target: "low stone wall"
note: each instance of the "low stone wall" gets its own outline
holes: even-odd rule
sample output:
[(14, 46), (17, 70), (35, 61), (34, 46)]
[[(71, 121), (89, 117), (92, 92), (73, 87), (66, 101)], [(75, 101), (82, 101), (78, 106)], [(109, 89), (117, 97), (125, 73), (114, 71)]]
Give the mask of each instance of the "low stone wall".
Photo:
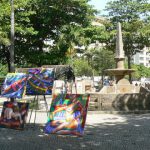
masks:
[(101, 89), (100, 94), (104, 94), (117, 93), (139, 93), (140, 89), (140, 86), (135, 86), (131, 84), (129, 85), (119, 85), (109, 86), (105, 86)]
[(150, 110), (150, 92), (140, 92), (142, 93), (138, 93), (116, 94), (90, 94), (90, 99), (89, 110), (94, 111), (131, 111), (146, 110)]

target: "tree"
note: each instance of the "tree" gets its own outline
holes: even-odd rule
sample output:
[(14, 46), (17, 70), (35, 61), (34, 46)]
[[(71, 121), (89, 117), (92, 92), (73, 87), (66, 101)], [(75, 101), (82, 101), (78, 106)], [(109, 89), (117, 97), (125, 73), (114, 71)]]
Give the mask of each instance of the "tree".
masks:
[(91, 76), (89, 77), (93, 76), (93, 72), (92, 68), (88, 63), (87, 61), (80, 58), (81, 59), (75, 59), (73, 64), (76, 77), (77, 76)]
[(104, 70), (114, 68), (115, 66), (114, 56), (113, 52), (105, 48), (97, 47), (93, 48), (90, 48), (88, 49), (83, 53), (82, 58), (86, 58), (84, 59), (87, 60), (89, 66), (91, 66), (95, 75), (99, 75), (99, 74), (103, 75), (104, 71)]
[[(35, 12), (34, 14), (30, 15), (29, 19), (32, 26), (37, 33), (38, 34), (24, 36), (25, 37), (21, 38), (23, 35), (17, 34), (15, 35), (19, 37), (18, 40), (16, 38), (16, 47), (18, 58), (18, 63), (23, 64), (26, 59), (27, 63), (33, 64), (36, 66), (40, 66), (44, 64), (58, 64), (60, 63), (63, 64), (67, 62), (66, 53), (75, 44), (79, 45), (79, 40), (77, 41), (73, 36), (72, 31), (74, 30), (75, 34), (83, 28), (85, 28), (90, 24), (91, 20), (94, 15), (95, 11), (92, 7), (87, 4), (88, 0), (51, 0), (46, 2), (42, 0), (33, 0), (30, 5), (31, 5), (32, 10), (36, 11)], [(27, 39), (23, 41), (19, 38), (23, 39)], [(63, 42), (62, 41), (62, 37), (63, 39), (64, 37)], [(68, 42), (69, 38), (71, 40)], [(78, 27), (78, 31), (76, 30)], [(80, 36), (82, 32), (80, 32)]]
[(113, 52), (105, 48), (97, 48), (94, 53), (93, 60), (93, 65), (95, 69), (95, 70), (100, 71), (98, 72), (102, 75), (104, 70), (109, 69), (110, 69), (114, 68), (116, 64), (115, 65), (114, 56)]
[(143, 49), (145, 45), (146, 46), (149, 46), (150, 44), (150, 23), (148, 19), (148, 15), (150, 11), (150, 5), (147, 0), (115, 0), (107, 3), (107, 5), (106, 9), (109, 13), (108, 17), (110, 18), (110, 22), (113, 24), (106, 29), (110, 32), (113, 32), (110, 34), (112, 34), (111, 38), (113, 38), (112, 40), (108, 40), (111, 42), (109, 43), (113, 42), (113, 44), (108, 45), (114, 45), (114, 43), (114, 37), (115, 39), (114, 33), (118, 22), (121, 22), (122, 26), (123, 38), (125, 55), (127, 56), (128, 60), (128, 68), (131, 68), (131, 57), (139, 51)]
[[(85, 44), (85, 36), (83, 30), (84, 29), (79, 26), (77, 26), (73, 24), (70, 25), (67, 25), (63, 26), (62, 30), (61, 28), (61, 33), (59, 37), (59, 39), (56, 46), (58, 47), (57, 51), (61, 52), (64, 56), (63, 57), (63, 61), (64, 59), (65, 63), (67, 63), (71, 65), (73, 65), (73, 60), (76, 55), (77, 51), (78, 53), (78, 48), (77, 50), (76, 46), (80, 46), (79, 47)], [(65, 56), (64, 54), (65, 52)]]
[(145, 77), (149, 78), (150, 76), (150, 69), (146, 67), (143, 65), (134, 65), (136, 64), (132, 65), (133, 67), (136, 71), (133, 75), (133, 78), (138, 79), (142, 78), (140, 77)]
[[(10, 34), (11, 28), (10, 16), (11, 14), (11, 6), (9, 1), (5, 0), (1, 0), (0, 3), (1, 10), (0, 15), (0, 25), (1, 23), (0, 32), (0, 55), (2, 64), (8, 64), (8, 69), (10, 72), (10, 63), (11, 63), (10, 59), (10, 55), (9, 51), (11, 42), (10, 43), (10, 38), (11, 32)], [(14, 9), (16, 22), (15, 23), (15, 30), (18, 35), (18, 33), (21, 35), (26, 34), (30, 35), (35, 33), (30, 23), (29, 16), (30, 15), (33, 13), (34, 13), (30, 8), (29, 10), (30, 4), (30, 0), (15, 0), (14, 3)], [(14, 40), (16, 41), (16, 39), (22, 41), (20, 40), (25, 40), (25, 39), (22, 35), (21, 38), (16, 35)], [(15, 46), (15, 62), (16, 64), (17, 56), (17, 51)]]

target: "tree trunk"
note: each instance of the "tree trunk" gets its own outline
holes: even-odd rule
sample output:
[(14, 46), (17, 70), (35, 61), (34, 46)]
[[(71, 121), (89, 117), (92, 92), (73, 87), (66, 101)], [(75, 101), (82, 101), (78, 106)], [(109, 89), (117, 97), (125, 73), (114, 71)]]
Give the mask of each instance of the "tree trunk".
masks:
[(5, 57), (7, 64), (7, 68), (9, 73), (10, 71), (10, 58), (9, 47), (4, 45), (2, 45), (2, 49), (4, 53), (5, 54), (1, 57)]
[(10, 72), (15, 72), (14, 59), (14, 0), (11, 0), (11, 45), (9, 50), (10, 54)]
[(10, 64), (10, 58), (9, 47), (5, 47), (5, 52), (6, 50), (5, 55), (6, 59), (8, 68), (8, 72), (12, 72), (11, 71), (10, 67), (11, 69)]
[(104, 85), (104, 69), (102, 69), (101, 72), (102, 80), (101, 78), (102, 82), (102, 88)]
[[(11, 73), (15, 72), (14, 59), (14, 0), (11, 0), (11, 45), (9, 50), (10, 54), (10, 72), (13, 72)], [(11, 98), (11, 102), (14, 102), (14, 98)]]

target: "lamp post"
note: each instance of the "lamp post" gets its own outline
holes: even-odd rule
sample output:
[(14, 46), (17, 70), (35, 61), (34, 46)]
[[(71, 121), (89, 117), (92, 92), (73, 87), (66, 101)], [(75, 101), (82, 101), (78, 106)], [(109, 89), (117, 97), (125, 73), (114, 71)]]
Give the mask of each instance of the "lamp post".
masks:
[(9, 51), (10, 55), (10, 66), (9, 71), (11, 72), (15, 72), (14, 59), (14, 19), (15, 21), (14, 16), (14, 0), (10, 0), (11, 10), (11, 40), (10, 38), (11, 43)]

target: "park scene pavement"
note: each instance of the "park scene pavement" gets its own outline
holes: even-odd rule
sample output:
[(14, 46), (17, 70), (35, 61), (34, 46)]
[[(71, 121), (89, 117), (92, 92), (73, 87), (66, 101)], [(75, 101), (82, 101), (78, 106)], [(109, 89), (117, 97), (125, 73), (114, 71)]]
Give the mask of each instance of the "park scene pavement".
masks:
[(101, 114), (98, 112), (90, 112), (89, 110), (87, 117), (85, 129), (85, 133), (83, 137), (72, 136), (68, 135), (56, 135), (52, 134), (48, 135), (43, 132), (43, 127), (46, 122), (47, 118), (47, 114), (44, 112), (37, 112), (37, 116), (34, 125), (34, 113), (32, 114), (30, 123), (28, 123), (30, 114), (29, 112), (27, 123), (23, 131), (14, 130), (12, 129), (0, 128), (0, 150), (52, 150), (50, 149), (57, 150), (77, 150), (75, 149), (82, 150), (82, 149), (89, 150), (146, 150), (150, 150), (150, 114)]

